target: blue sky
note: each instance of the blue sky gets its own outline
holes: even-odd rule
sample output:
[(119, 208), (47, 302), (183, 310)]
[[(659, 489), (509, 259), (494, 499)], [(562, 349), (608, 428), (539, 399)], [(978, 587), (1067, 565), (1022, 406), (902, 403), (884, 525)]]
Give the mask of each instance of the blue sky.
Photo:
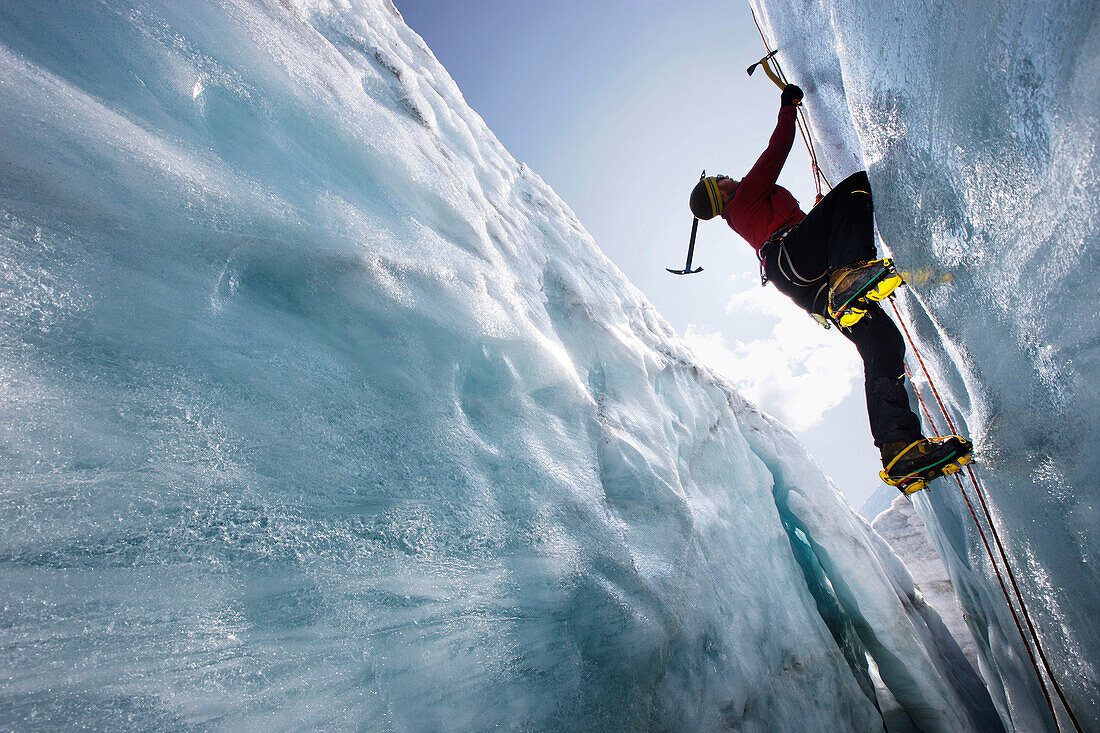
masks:
[[(526, 163), (557, 191), (608, 255), (707, 362), (727, 375), (746, 395), (791, 426), (857, 509), (877, 486), (878, 457), (871, 440), (863, 401), (862, 370), (854, 349), (840, 334), (824, 331), (771, 288), (760, 289), (756, 259), (750, 247), (719, 220), (700, 224), (695, 260), (706, 271), (686, 278), (669, 275), (664, 267), (683, 267), (691, 221), (686, 199), (701, 170), (741, 177), (763, 150), (775, 124), (780, 92), (759, 71), (751, 78), (744, 70), (765, 53), (747, 4), (673, 0), (561, 0), (552, 3), (529, 0), (393, 0), (409, 25), (421, 35), (460, 87), (468, 103), (517, 159)], [(808, 208), (815, 194), (807, 156), (799, 138), (779, 181)], [(793, 82), (800, 83), (796, 69), (785, 69)]]

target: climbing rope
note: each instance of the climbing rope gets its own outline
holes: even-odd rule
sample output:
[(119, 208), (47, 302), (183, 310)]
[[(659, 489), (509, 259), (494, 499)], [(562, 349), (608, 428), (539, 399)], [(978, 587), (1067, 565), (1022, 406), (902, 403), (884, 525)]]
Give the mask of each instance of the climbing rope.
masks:
[[(1082, 729), (1054, 674), (1029, 613), (986, 500), (984, 491), (971, 465), (965, 465), (966, 471), (983, 512), (984, 518), (1005, 571), (1003, 576), (985, 531), (958, 472), (954, 476), (976, 526), (1030, 660), (1056, 727), (1060, 730), (1061, 726), (1043, 674), (1039, 667), (1040, 662), (1075, 730), (1081, 733)], [(809, 154), (817, 193), (815, 205), (823, 199), (822, 184), (829, 190), (833, 188), (820, 168), (804, 110), (800, 105), (797, 110), (798, 127)], [(950, 430), (950, 434), (959, 434), (927, 368), (914, 340), (891, 296), (890, 303)], [(771, 44), (765, 35), (753, 8), (749, 2), (749, 8), (767, 54), (759, 63), (772, 81), (782, 89), (788, 82)], [(941, 435), (919, 391), (909, 374), (925, 417), (937, 438)], [(1025, 621), (1022, 625), (1008, 589), (1009, 584)], [(1032, 650), (1032, 644), (1039, 657), (1038, 662)], [(1009, 583), (1005, 582), (1004, 575), (1008, 575)], [(750, 76), (755, 64), (749, 70)]]

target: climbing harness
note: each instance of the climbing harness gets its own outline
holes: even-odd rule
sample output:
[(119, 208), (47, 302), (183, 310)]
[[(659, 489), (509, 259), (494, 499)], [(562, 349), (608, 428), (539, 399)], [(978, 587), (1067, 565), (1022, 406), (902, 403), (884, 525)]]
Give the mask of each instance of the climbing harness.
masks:
[(802, 287), (819, 286), (813, 299), (810, 313), (817, 323), (826, 329), (836, 322), (825, 315), (826, 309), (822, 307), (819, 312), (818, 304), (821, 300), (823, 294), (827, 295), (828, 286), (827, 271), (815, 277), (808, 278), (801, 274), (795, 267), (786, 246), (786, 238), (799, 224), (795, 223), (784, 226), (775, 232), (771, 236), (757, 252), (760, 268), (761, 286), (765, 287), (769, 281), (766, 270), (766, 259), (775, 251), (776, 265), (785, 279), (794, 285)]
[(783, 276), (789, 282), (797, 286), (808, 287), (818, 286), (811, 307), (811, 316), (826, 329), (830, 329), (830, 323), (840, 323), (825, 314), (825, 309), (818, 313), (818, 304), (823, 294), (827, 295), (829, 284), (826, 271), (812, 278), (807, 278), (796, 269), (791, 258), (785, 242), (781, 238), (776, 256), (776, 265)]
[[(1061, 730), (1062, 726), (1043, 675), (1043, 670), (1077, 733), (1083, 730), (1052, 669), (1028, 610), (992, 516), (982, 486), (972, 465), (968, 463), (953, 475), (970, 512), (1034, 670), (1056, 728)], [(958, 432), (925, 364), (914, 340), (891, 295), (888, 299), (912, 351), (935, 398), (952, 436)], [(779, 49), (772, 51), (750, 2), (750, 11), (768, 55), (748, 69), (750, 76), (757, 65), (762, 65), (770, 79), (782, 89), (786, 84), (786, 78), (775, 56)], [(831, 186), (819, 167), (803, 108), (798, 106), (798, 125), (810, 156), (817, 192), (816, 204), (823, 198), (822, 183), (831, 190)], [(907, 367), (907, 371), (925, 418), (937, 438), (941, 435)], [(980, 505), (985, 522), (984, 528), (964, 485), (962, 474), (964, 470)], [(990, 536), (997, 549), (996, 558), (989, 540)], [(1024, 623), (1019, 620), (1022, 614)]]
[(771, 235), (759, 249), (757, 255), (760, 264), (761, 282), (761, 286), (766, 287), (768, 280), (765, 269), (765, 261), (770, 251), (774, 248), (777, 248), (781, 255), (786, 253), (784, 241), (797, 225), (797, 223), (785, 225), (771, 234)]

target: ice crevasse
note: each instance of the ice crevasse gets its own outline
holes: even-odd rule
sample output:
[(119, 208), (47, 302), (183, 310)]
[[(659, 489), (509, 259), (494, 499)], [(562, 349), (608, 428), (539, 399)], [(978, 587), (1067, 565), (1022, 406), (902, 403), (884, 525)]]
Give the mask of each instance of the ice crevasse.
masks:
[(790, 433), (698, 364), (663, 320), (598, 249), (567, 206), (531, 171), (509, 156), (390, 2), (10, 3), (0, 10), (0, 413), (0, 656), (0, 728), (283, 728), (409, 730), (880, 730), (997, 730), (1013, 706), (991, 697), (897, 559), (848, 506)]

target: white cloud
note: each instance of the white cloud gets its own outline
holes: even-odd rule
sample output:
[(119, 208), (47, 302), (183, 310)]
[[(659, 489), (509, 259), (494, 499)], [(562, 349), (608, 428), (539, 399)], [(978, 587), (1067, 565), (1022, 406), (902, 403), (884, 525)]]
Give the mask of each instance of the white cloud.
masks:
[[(773, 287), (763, 288), (740, 281), (742, 288), (732, 296), (726, 310), (737, 317), (725, 334), (689, 325), (684, 339), (703, 362), (733, 382), (744, 395), (797, 431), (803, 431), (818, 425), (825, 412), (841, 403), (862, 380), (863, 367), (855, 347), (835, 329), (827, 331)], [(747, 334), (759, 332), (771, 324), (770, 336), (751, 338)]]

